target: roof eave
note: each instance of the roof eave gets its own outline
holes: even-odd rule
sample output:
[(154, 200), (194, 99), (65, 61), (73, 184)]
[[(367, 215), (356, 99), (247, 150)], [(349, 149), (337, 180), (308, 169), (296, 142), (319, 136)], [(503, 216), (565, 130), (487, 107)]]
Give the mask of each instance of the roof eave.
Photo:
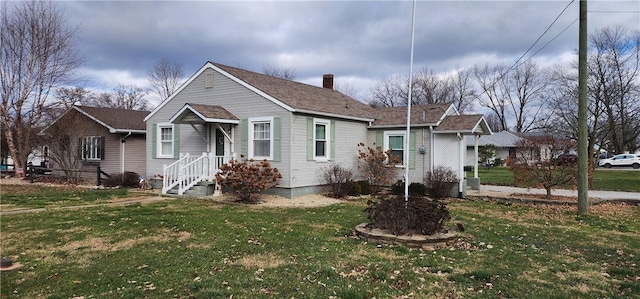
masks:
[(296, 109), (291, 112), (295, 113), (299, 113), (312, 114), (329, 117), (346, 119), (359, 121), (368, 122), (373, 122), (374, 120), (375, 119), (361, 117), (344, 115), (317, 111), (308, 110), (304, 109)]
[(114, 133), (115, 134), (120, 133), (124, 133), (141, 134), (146, 134), (146, 130), (130, 129), (113, 129), (115, 130), (110, 130), (110, 133)]

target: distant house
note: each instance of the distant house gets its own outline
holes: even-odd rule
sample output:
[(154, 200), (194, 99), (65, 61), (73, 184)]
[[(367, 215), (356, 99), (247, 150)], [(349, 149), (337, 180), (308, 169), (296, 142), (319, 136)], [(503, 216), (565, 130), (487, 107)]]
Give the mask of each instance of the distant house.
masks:
[[(503, 131), (499, 132), (495, 132), (490, 135), (485, 135), (478, 138), (478, 145), (480, 148), (490, 144), (494, 145), (496, 150), (495, 158), (499, 158), (505, 161), (509, 157), (515, 157), (516, 153), (517, 144), (521, 138), (521, 137), (507, 131)], [(466, 138), (466, 145), (467, 149), (466, 151), (465, 166), (473, 166), (475, 162), (475, 142), (474, 138)]]
[[(358, 144), (362, 142), (368, 146), (380, 145), (385, 149), (391, 149), (393, 154), (404, 157), (405, 150), (409, 153), (409, 159), (399, 166), (398, 179), (402, 178), (405, 166), (409, 167), (409, 182), (424, 182), (425, 175), (435, 166), (451, 167), (462, 179), (466, 144), (464, 135), (484, 135), (492, 133), (482, 115), (460, 115), (452, 104), (437, 104), (411, 107), (411, 131), (407, 137), (406, 127), (407, 107), (389, 108), (373, 108), (333, 89), (333, 75), (323, 75), (323, 87), (313, 86), (211, 62), (207, 62), (176, 91), (145, 118), (147, 134), (147, 175), (164, 174), (163, 194), (177, 188), (177, 193), (182, 194), (198, 182), (212, 180), (217, 168), (231, 159), (250, 158), (258, 160), (266, 159), (282, 173), (280, 185), (271, 191), (289, 198), (320, 191), (322, 170), (333, 162), (356, 171), (358, 163)], [(410, 145), (406, 149), (405, 140), (408, 136)], [(463, 192), (463, 181), (457, 191)]]
[(63, 170), (83, 170), (82, 177), (96, 178), (95, 169), (99, 166), (101, 170), (109, 174), (128, 172), (134, 172), (142, 175), (146, 174), (145, 152), (146, 127), (143, 120), (150, 112), (143, 111), (83, 106), (74, 106), (41, 131), (41, 135), (48, 136), (48, 166), (59, 172)]

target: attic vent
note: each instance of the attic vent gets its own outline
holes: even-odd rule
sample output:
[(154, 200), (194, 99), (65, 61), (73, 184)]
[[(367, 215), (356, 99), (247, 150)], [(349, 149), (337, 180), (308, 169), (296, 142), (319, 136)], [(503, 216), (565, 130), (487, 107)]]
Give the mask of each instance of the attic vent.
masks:
[(205, 88), (212, 88), (213, 86), (213, 72), (209, 72), (205, 73)]

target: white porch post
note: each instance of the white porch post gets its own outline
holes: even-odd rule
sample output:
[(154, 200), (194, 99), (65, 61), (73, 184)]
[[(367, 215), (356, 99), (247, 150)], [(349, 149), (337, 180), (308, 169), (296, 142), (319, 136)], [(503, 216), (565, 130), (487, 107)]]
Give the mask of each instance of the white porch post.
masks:
[(474, 138), (475, 138), (474, 151), (474, 178), (478, 178), (478, 156), (479, 152), (478, 148), (479, 142), (479, 136), (477, 133)]

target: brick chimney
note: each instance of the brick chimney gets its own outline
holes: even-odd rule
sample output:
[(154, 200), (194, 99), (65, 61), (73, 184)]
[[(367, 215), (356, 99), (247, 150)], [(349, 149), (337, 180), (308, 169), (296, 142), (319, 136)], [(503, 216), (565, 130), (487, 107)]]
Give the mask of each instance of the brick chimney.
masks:
[(333, 81), (334, 77), (333, 74), (326, 74), (324, 75), (323, 76), (323, 88), (333, 89)]

